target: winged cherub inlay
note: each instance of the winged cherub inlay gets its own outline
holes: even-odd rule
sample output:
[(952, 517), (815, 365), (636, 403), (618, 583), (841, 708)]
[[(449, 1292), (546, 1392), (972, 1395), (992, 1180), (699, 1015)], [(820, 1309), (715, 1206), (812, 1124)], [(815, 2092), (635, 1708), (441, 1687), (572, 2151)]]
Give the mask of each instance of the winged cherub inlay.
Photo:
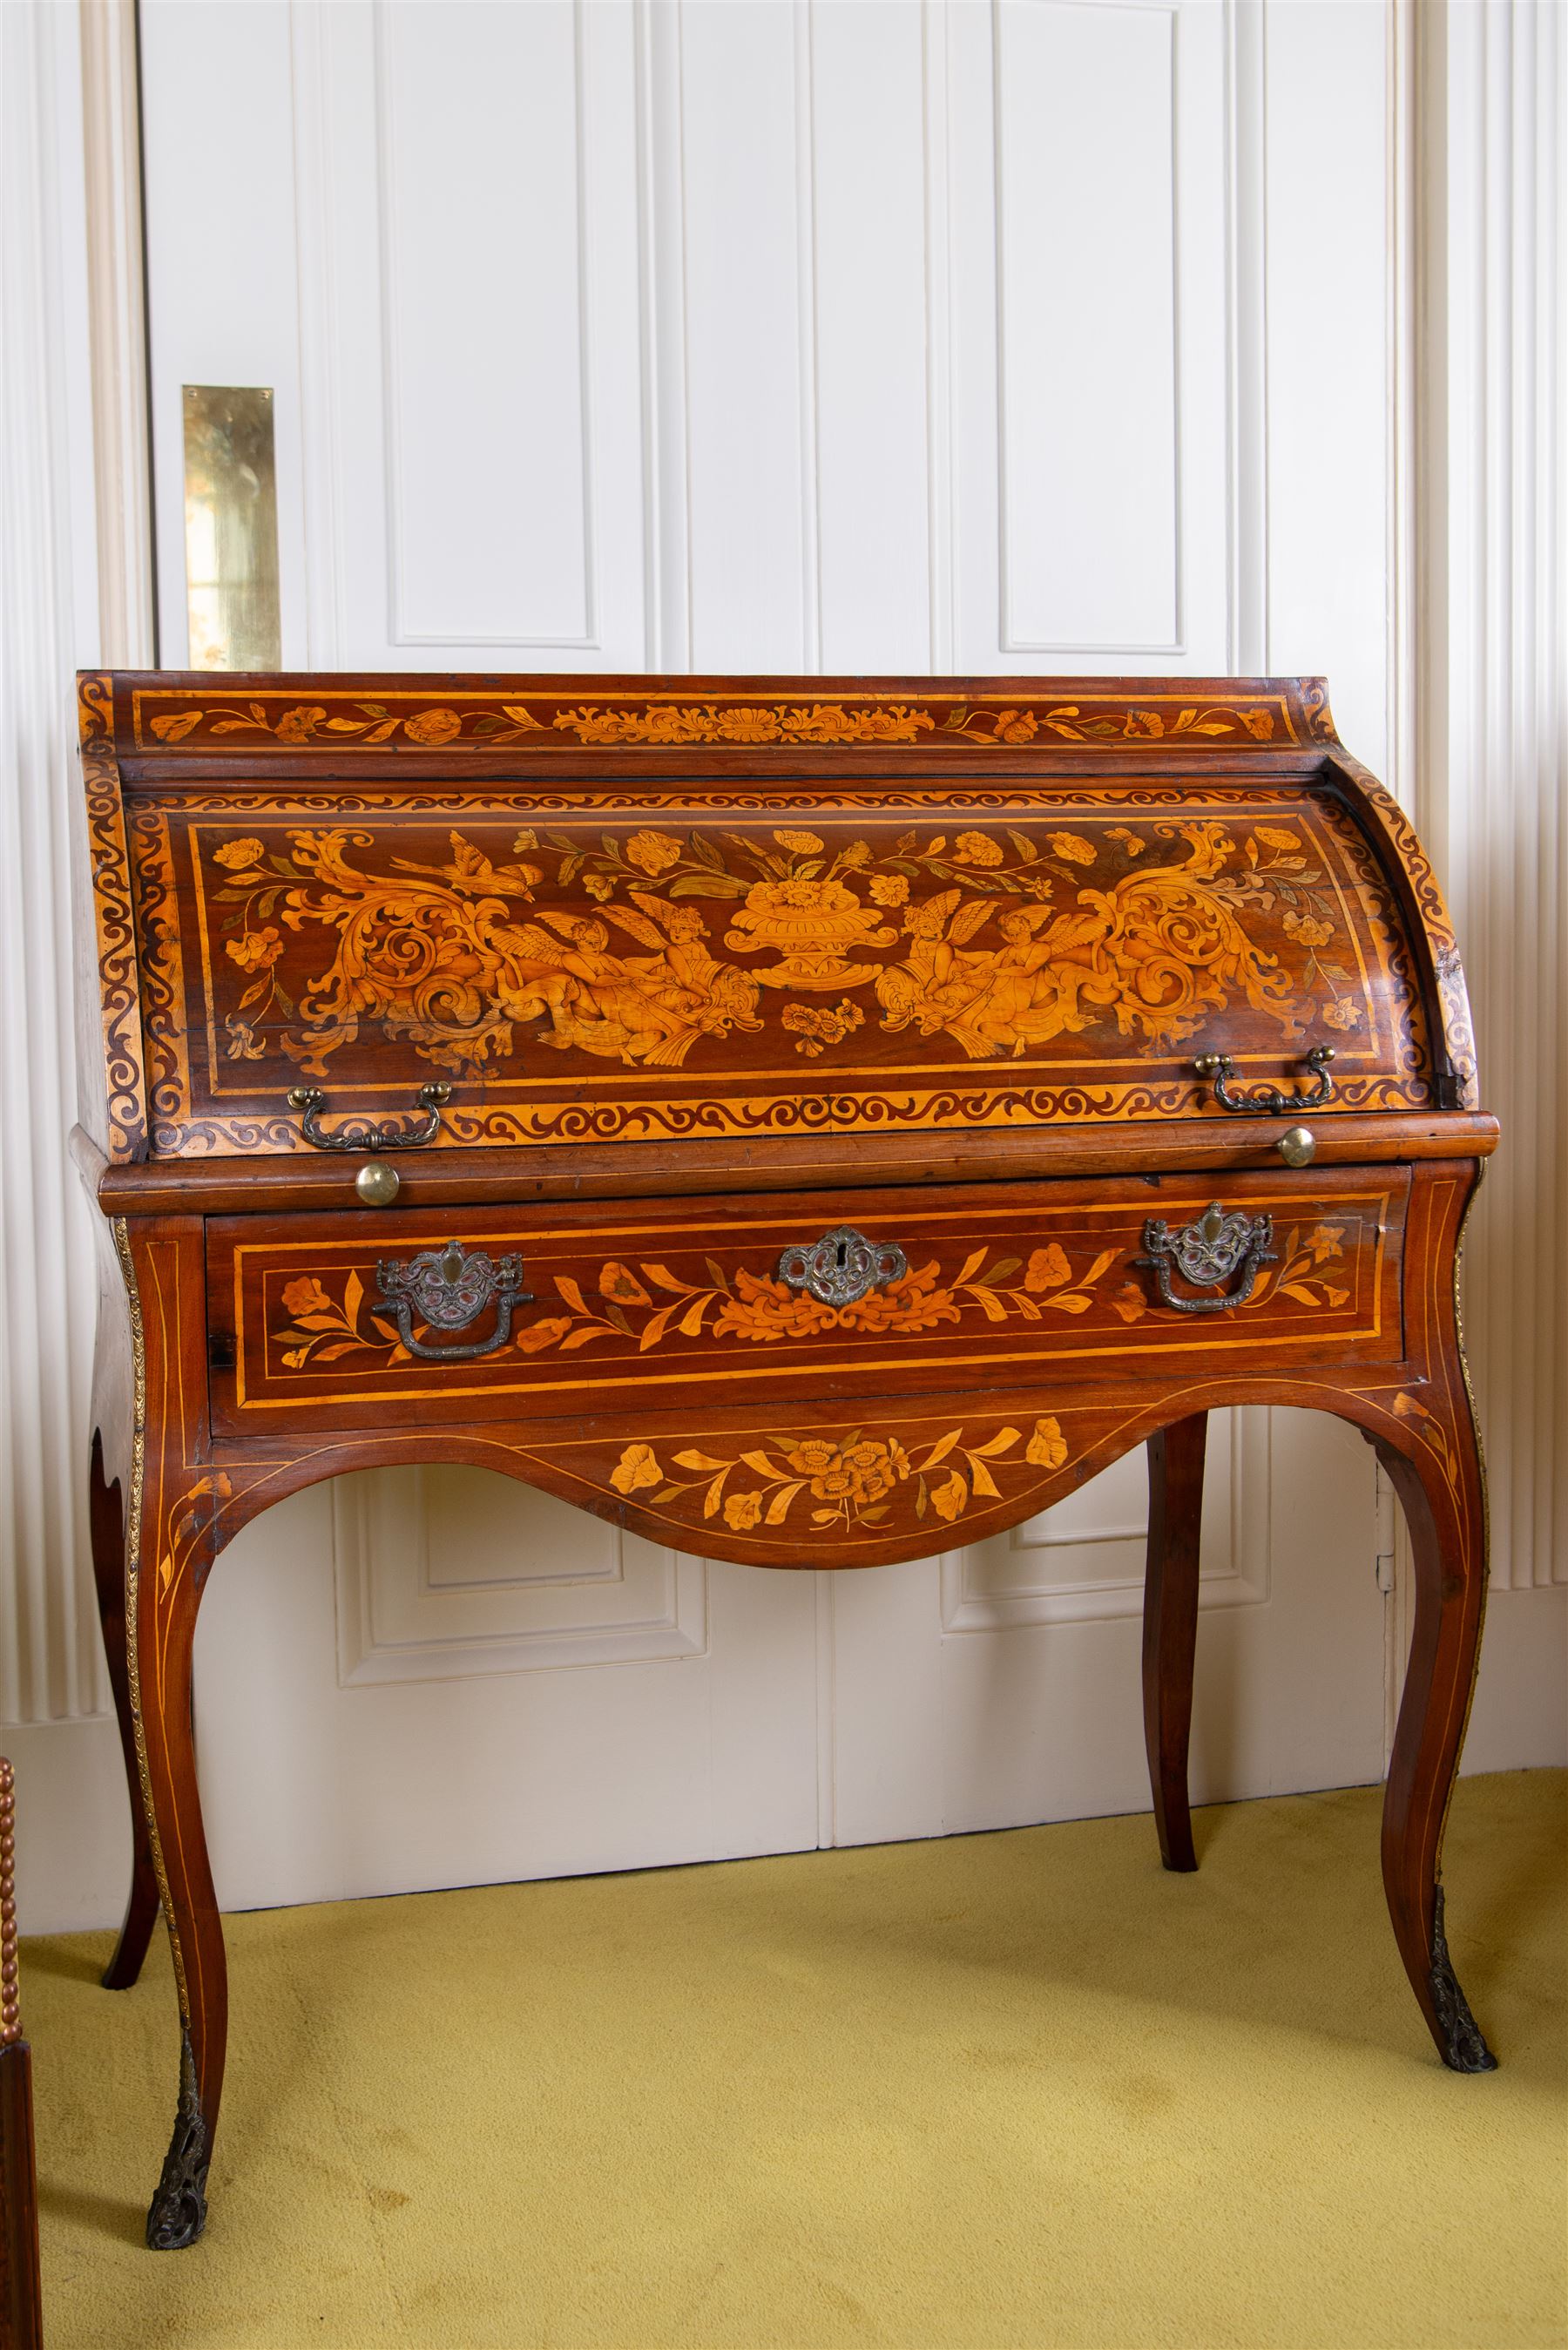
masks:
[[(329, 1055), (361, 1035), (408, 1035), (423, 1059), (468, 1078), (530, 1043), (647, 1068), (680, 1066), (703, 1043), (779, 1025), (815, 1055), (871, 1028), (946, 1036), (970, 1059), (1020, 1058), (1065, 1035), (1101, 1030), (1143, 1052), (1170, 1048), (1218, 1014), (1248, 1007), (1294, 1041), (1316, 1015), (1343, 1036), (1364, 1016), (1351, 972), (1324, 957), (1339, 908), (1296, 833), (1264, 825), (1206, 818), (1128, 828), (973, 830), (829, 843), (811, 830), (666, 832), (646, 825), (593, 836), (516, 831), (509, 862), (455, 830), (443, 863), (391, 856), (389, 872), (362, 869), (355, 856), (385, 849), (387, 834), (292, 829), (286, 858), (251, 833), (212, 849), (227, 958), (247, 984), (225, 1021), (230, 1058), (262, 1058), (264, 1026), (307, 1076), (325, 1076)], [(287, 933), (321, 929), (334, 935), (331, 962), (290, 980)], [(764, 990), (784, 997), (832, 993), (837, 1010), (764, 1009)], [(1279, 906), (1266, 931), (1274, 952), (1248, 926)], [(703, 916), (701, 900), (728, 901), (717, 922)]]

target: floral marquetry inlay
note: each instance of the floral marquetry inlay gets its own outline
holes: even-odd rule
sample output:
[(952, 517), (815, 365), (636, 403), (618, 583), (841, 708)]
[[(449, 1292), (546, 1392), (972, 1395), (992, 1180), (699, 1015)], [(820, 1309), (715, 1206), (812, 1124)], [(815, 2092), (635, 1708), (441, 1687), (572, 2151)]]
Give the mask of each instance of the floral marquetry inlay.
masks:
[[(155, 1135), (161, 1149), (306, 1148), (285, 1097), (304, 1079), (327, 1092), (328, 1116), (412, 1097), (433, 1078), (454, 1086), (439, 1143), (530, 1141), (1146, 1117), (1214, 1107), (1192, 1064), (1213, 1049), (1277, 1077), (1316, 1044), (1334, 1045), (1338, 1104), (1417, 1107), (1427, 1100), (1425, 1043), (1388, 893), (1358, 835), (1334, 806), (1225, 789), (1125, 785), (1012, 795), (925, 815), (850, 794), (846, 804), (777, 810), (607, 797), (603, 814), (559, 816), (506, 794), (445, 795), (443, 823), (424, 793), (357, 806), (338, 821), (236, 794), (230, 816), (211, 795), (135, 805), (130, 838)], [(977, 1087), (971, 1074), (988, 1067), (1010, 1082)]]
[(957, 1425), (923, 1443), (908, 1447), (896, 1437), (869, 1430), (770, 1435), (728, 1455), (689, 1447), (670, 1451), (667, 1467), (649, 1443), (628, 1444), (607, 1475), (608, 1488), (628, 1499), (640, 1494), (647, 1506), (679, 1516), (717, 1519), (737, 1534), (795, 1524), (809, 1534), (894, 1525), (897, 1522), (953, 1523), (978, 1500), (999, 1503), (1064, 1466), (1070, 1451), (1057, 1418), (1039, 1417), (1028, 1431), (1008, 1424), (991, 1433)]
[[(607, 1260), (595, 1276), (557, 1274), (550, 1278), (556, 1297), (547, 1310), (524, 1326), (509, 1343), (512, 1353), (574, 1352), (598, 1342), (633, 1342), (639, 1355), (698, 1337), (762, 1343), (824, 1337), (838, 1333), (912, 1335), (961, 1323), (1039, 1323), (1048, 1312), (1076, 1317), (1089, 1310), (1092, 1294), (1118, 1258), (1117, 1248), (1105, 1248), (1076, 1267), (1054, 1239), (1020, 1256), (981, 1245), (945, 1270), (935, 1259), (844, 1305), (828, 1305), (770, 1274), (706, 1259), (707, 1281), (683, 1279), (663, 1262)], [(369, 1298), (358, 1271), (341, 1276), (293, 1275), (278, 1292), (285, 1318), (272, 1334), (284, 1368), (296, 1371), (368, 1351), (390, 1363), (412, 1359), (398, 1339), (390, 1312)], [(1112, 1298), (1112, 1308), (1124, 1322), (1137, 1318), (1144, 1308), (1140, 1293)]]
[[(945, 1036), (967, 1059), (1021, 1058), (1065, 1036), (1095, 1034), (1139, 1054), (1168, 1050), (1231, 1007), (1262, 1015), (1283, 1046), (1319, 1024), (1343, 1039), (1365, 1026), (1364, 984), (1343, 885), (1300, 825), (1155, 817), (1128, 824), (850, 831), (846, 837), (798, 827), (714, 830), (649, 826), (588, 834), (527, 825), (498, 839), (452, 828), (440, 855), (397, 854), (395, 840), (357, 827), (233, 833), (205, 849), (213, 999), (223, 1008), (224, 1057), (244, 1062), (280, 1048), (307, 1076), (324, 1079), (340, 1049), (375, 1033), (408, 1038), (419, 1058), (462, 1079), (537, 1045), (630, 1066), (680, 1067), (702, 1042), (781, 1027), (798, 1054), (831, 1052), (874, 1021), (888, 1035)], [(833, 1005), (782, 1003), (825, 994)]]
[[(321, 1135), (397, 1119), (432, 1081), (452, 1087), (431, 1147), (635, 1143), (1224, 1117), (1195, 1062), (1223, 1054), (1245, 1084), (1289, 1086), (1310, 1047), (1334, 1048), (1334, 1114), (1427, 1109), (1457, 1082), (1433, 1053), (1419, 965), (1377, 821), (1340, 782), (1324, 693), (1314, 681), (1017, 681), (965, 692), (946, 681), (244, 679), (147, 677), (84, 683), (86, 755), (135, 764), (122, 806), (140, 1060), (125, 1018), (105, 1035), (127, 1082), (110, 1121), (115, 1149), (185, 1157), (309, 1151), (290, 1091), (319, 1089)], [(97, 893), (111, 942), (118, 875), (109, 830)]]
[(1334, 739), (1321, 688), (1270, 686), (1251, 694), (1149, 690), (1138, 696), (1085, 686), (1043, 699), (896, 691), (769, 700), (752, 693), (650, 693), (602, 700), (551, 692), (544, 682), (503, 695), (458, 690), (445, 702), (419, 691), (213, 694), (211, 687), (146, 686), (133, 695), (133, 723), (138, 747), (171, 752), (208, 744), (233, 749), (267, 745), (374, 749), (389, 743), (432, 751), (496, 748), (526, 742), (532, 749), (675, 749), (715, 745), (787, 749), (981, 748), (1019, 751), (1050, 742), (1099, 748), (1282, 745)]
[[(776, 1251), (752, 1266), (666, 1243), (661, 1254), (561, 1258), (531, 1253), (520, 1234), (531, 1295), (525, 1315), (486, 1358), (488, 1374), (514, 1385), (523, 1364), (571, 1358), (592, 1377), (626, 1377), (640, 1363), (714, 1352), (753, 1357), (891, 1338), (961, 1339), (970, 1334), (1051, 1345), (1051, 1333), (1081, 1325), (1113, 1337), (1153, 1316), (1173, 1321), (1138, 1267), (1137, 1219), (1122, 1237), (1091, 1250), (1051, 1236), (993, 1245), (945, 1244), (936, 1255), (844, 1305), (828, 1304), (778, 1276)], [(296, 1271), (288, 1263), (267, 1277), (265, 1312), (267, 1379), (316, 1382), (333, 1367), (422, 1376), (368, 1265)], [(1353, 1223), (1294, 1223), (1257, 1280), (1233, 1327), (1237, 1333), (1261, 1315), (1269, 1323), (1357, 1309), (1356, 1274), (1344, 1245), (1353, 1229), (1352, 1252), (1365, 1250), (1373, 1232), (1359, 1210)]]

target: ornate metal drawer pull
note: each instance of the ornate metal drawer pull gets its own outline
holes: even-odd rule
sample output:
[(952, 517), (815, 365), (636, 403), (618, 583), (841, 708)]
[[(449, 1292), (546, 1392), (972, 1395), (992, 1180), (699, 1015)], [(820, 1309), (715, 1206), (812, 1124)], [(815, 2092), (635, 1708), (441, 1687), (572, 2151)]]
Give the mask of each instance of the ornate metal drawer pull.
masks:
[(329, 1134), (320, 1128), (319, 1115), (327, 1107), (326, 1095), (317, 1088), (302, 1087), (292, 1088), (286, 1097), (289, 1107), (303, 1112), (302, 1130), (306, 1139), (317, 1148), (331, 1150), (378, 1153), (424, 1147), (432, 1141), (441, 1127), (441, 1111), (452, 1096), (451, 1085), (432, 1082), (421, 1087), (417, 1098), (426, 1116), (410, 1126), (389, 1128), (368, 1122), (354, 1123)]
[[(514, 1307), (533, 1298), (524, 1288), (522, 1258), (514, 1253), (496, 1262), (482, 1250), (467, 1253), (454, 1240), (441, 1249), (424, 1252), (407, 1263), (382, 1259), (376, 1267), (380, 1305), (392, 1312), (403, 1347), (419, 1359), (440, 1362), (472, 1359), (497, 1351), (508, 1342)], [(471, 1325), (493, 1300), (497, 1325), (490, 1336), (479, 1342), (448, 1347), (429, 1347), (411, 1335), (415, 1314), (431, 1328), (457, 1331)]]
[(1243, 1115), (1286, 1115), (1325, 1103), (1334, 1097), (1334, 1087), (1327, 1067), (1335, 1056), (1334, 1047), (1321, 1045), (1309, 1049), (1304, 1060), (1315, 1081), (1314, 1087), (1287, 1094), (1277, 1087), (1268, 1087), (1242, 1096), (1229, 1089), (1235, 1074), (1235, 1061), (1228, 1055), (1210, 1054), (1198, 1058), (1192, 1066), (1196, 1074), (1212, 1078), (1214, 1097), (1224, 1109)]
[[(1272, 1236), (1271, 1215), (1250, 1217), (1241, 1211), (1227, 1214), (1220, 1201), (1212, 1201), (1196, 1222), (1173, 1232), (1163, 1220), (1149, 1220), (1143, 1230), (1146, 1253), (1133, 1262), (1154, 1270), (1162, 1303), (1180, 1313), (1203, 1314), (1232, 1310), (1248, 1301), (1261, 1266), (1278, 1261), (1269, 1246)], [(1183, 1297), (1176, 1295), (1171, 1285), (1172, 1263), (1186, 1281), (1197, 1287), (1215, 1287), (1240, 1272), (1240, 1284), (1228, 1295), (1217, 1297)]]
[(840, 1227), (829, 1232), (814, 1244), (788, 1246), (780, 1256), (776, 1276), (791, 1287), (803, 1289), (821, 1305), (841, 1306), (857, 1302), (875, 1287), (900, 1281), (909, 1270), (905, 1253), (898, 1245), (873, 1243), (855, 1228)]

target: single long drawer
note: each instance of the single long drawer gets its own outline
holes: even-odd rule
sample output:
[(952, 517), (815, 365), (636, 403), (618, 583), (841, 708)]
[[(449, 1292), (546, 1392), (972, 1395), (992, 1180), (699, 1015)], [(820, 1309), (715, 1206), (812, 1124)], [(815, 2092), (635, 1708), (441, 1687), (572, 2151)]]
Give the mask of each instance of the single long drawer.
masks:
[[(1396, 1359), (1402, 1351), (1399, 1274), (1408, 1170), (1394, 1168), (1226, 1176), (1218, 1204), (1236, 1226), (1205, 1225), (1212, 1177), (778, 1195), (714, 1201), (576, 1202), (523, 1208), (209, 1221), (209, 1322), (214, 1432), (581, 1413), (617, 1406), (667, 1409), (722, 1388), (725, 1402), (988, 1385), (1018, 1385), (1056, 1360), (1076, 1378), (1140, 1375), (1172, 1355), (1252, 1355), (1282, 1361)], [(842, 1230), (871, 1244), (866, 1263), (848, 1237), (813, 1257), (816, 1244)], [(1200, 1276), (1230, 1262), (1218, 1284)]]

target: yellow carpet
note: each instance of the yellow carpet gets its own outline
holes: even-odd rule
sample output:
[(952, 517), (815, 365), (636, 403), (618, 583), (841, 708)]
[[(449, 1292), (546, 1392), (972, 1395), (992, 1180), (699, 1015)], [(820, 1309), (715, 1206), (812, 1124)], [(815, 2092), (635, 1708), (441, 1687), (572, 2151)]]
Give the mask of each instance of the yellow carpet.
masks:
[(96, 1988), (109, 1937), (42, 1939), (23, 1946), (24, 2011), (34, 2044), (49, 2350), (200, 2345), (486, 2350), (832, 2350), (860, 2344), (940, 2350), (1508, 2350), (1565, 2339), (1564, 1774), (1539, 1772), (1463, 1782), (1453, 1806), (1446, 1870), (1454, 1959), (1502, 2070), (1469, 2079), (1440, 2068), (1398, 1967), (1377, 1880), (1377, 1790), (1357, 1790), (1215, 1809), (1199, 1820), (1199, 1875), (1162, 1874), (1147, 1815), (927, 1843), (239, 1916), (229, 1923), (234, 2025), (208, 2236), (190, 2252), (155, 2256), (140, 2248), (143, 2210), (171, 2124), (177, 2043), (165, 1939), (132, 1993)]

